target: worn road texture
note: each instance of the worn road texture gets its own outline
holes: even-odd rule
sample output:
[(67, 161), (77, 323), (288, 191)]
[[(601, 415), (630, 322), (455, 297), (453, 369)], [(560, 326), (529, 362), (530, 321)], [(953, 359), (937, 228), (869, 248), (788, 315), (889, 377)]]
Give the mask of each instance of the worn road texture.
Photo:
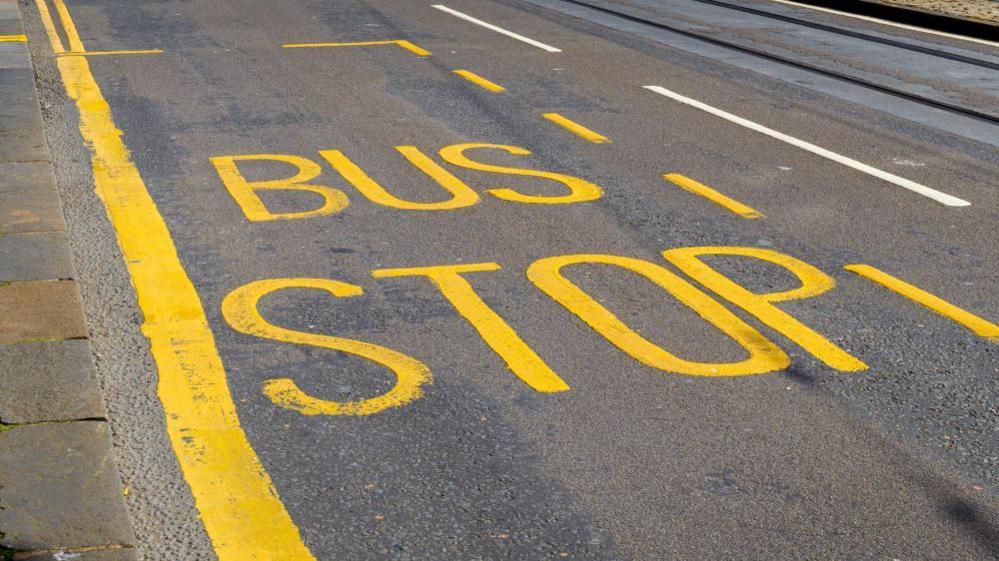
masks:
[[(999, 125), (914, 101), (549, 0), (457, 0), (445, 6), (561, 51), (546, 50), (423, 3), (387, 0), (183, 1), (65, 0), (87, 51), (163, 49), (161, 53), (96, 54), (85, 58), (201, 301), (242, 430), (291, 520), (267, 517), (278, 539), (300, 540), (315, 559), (332, 560), (984, 560), (999, 557), (999, 344), (843, 267), (869, 264), (991, 322), (998, 321)], [(25, 7), (52, 150), (130, 510), (145, 560), (286, 559), (232, 554), (258, 538), (257, 503), (212, 502), (217, 492), (245, 489), (261, 472), (213, 472), (203, 463), (236, 434), (194, 430), (172, 440), (165, 428), (190, 413), (160, 402), (165, 367), (151, 357), (132, 283), (158, 299), (157, 285), (129, 276), (142, 265), (119, 251), (147, 222), (113, 223), (94, 191), (90, 147), (81, 139), (78, 118), (94, 108), (67, 98), (64, 73), (84, 56), (54, 57), (36, 3)], [(994, 68), (834, 35), (699, 3), (630, 1), (602, 4), (649, 11), (657, 18), (949, 103), (995, 113), (999, 73)], [(836, 286), (817, 296), (772, 302), (803, 324), (783, 332), (683, 275), (660, 252), (693, 246), (735, 246), (792, 256), (830, 276)], [(996, 48), (762, 2), (743, 3), (996, 64)], [(643, 87), (654, 85), (970, 203), (955, 207)], [(717, 255), (703, 261), (752, 293), (780, 293), (801, 285), (786, 268), (751, 256)], [(530, 265), (544, 258), (580, 253), (646, 261), (661, 285), (618, 265), (584, 257), (560, 272), (628, 326), (595, 316), (593, 302)], [(389, 403), (376, 400), (397, 382), (390, 370), (331, 337), (367, 342), (403, 354), (412, 381), (424, 364), (433, 380)], [(495, 262), (462, 276), (505, 328), (452, 278), (450, 299), (426, 276), (390, 276), (375, 270)], [(765, 216), (747, 218), (662, 178), (667, 172), (684, 175)], [(443, 147), (485, 142), (525, 149), (476, 148), (463, 153), (474, 162), (567, 174), (580, 180), (484, 171)], [(258, 302), (225, 298), (236, 289), (265, 279), (286, 279)], [(250, 188), (245, 182), (288, 179), (298, 170), (314, 190)], [(829, 343), (825, 361), (789, 336), (809, 328)], [(281, 48), (283, 44), (407, 40), (410, 44)], [(718, 300), (697, 312), (678, 298), (696, 287)], [(313, 279), (334, 280), (363, 288), (334, 297)], [(555, 112), (591, 130), (573, 132), (541, 115)], [(465, 69), (505, 89), (467, 80), (452, 71)], [(417, 162), (462, 195), (453, 199)], [(341, 210), (290, 217), (347, 200)], [(451, 200), (451, 209), (400, 208)], [(48, 1), (58, 35), (66, 36), (53, 2)], [(252, 327), (256, 309), (274, 328)], [(571, 193), (593, 200), (555, 202)]]

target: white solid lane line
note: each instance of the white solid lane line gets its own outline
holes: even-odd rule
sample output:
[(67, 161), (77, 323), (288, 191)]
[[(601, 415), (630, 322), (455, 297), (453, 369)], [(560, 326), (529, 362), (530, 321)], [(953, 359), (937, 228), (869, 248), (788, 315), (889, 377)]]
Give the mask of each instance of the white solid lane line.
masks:
[(887, 172), (878, 169), (866, 164), (772, 129), (716, 108), (696, 100), (686, 97), (659, 86), (643, 86), (648, 90), (725, 119), (729, 121), (779, 140), (828, 159), (927, 197), (947, 206), (957, 207), (970, 206), (970, 202), (964, 200)]
[(770, 1), (792, 6), (804, 8), (867, 21), (908, 30), (986, 45), (994, 47), (999, 47), (999, 42), (991, 41), (950, 33), (894, 22), (888, 20), (855, 14), (847, 12), (785, 0), (770, 0)]
[(488, 23), (443, 5), (438, 4), (431, 7), (445, 12), (475, 24), (508, 36), (531, 45), (553, 53), (558, 53), (562, 50), (552, 46), (529, 38)]

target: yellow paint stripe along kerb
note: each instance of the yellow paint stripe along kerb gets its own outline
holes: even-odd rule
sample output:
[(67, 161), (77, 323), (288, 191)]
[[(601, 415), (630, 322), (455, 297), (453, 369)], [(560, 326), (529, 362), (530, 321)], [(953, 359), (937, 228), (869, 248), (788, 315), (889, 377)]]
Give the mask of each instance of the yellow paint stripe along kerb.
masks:
[(65, 48), (57, 31), (52, 17), (45, 0), (36, 0), (36, 4), (39, 11), (40, 18), (50, 41), (54, 53), (58, 54), (64, 52)]
[(83, 52), (86, 50), (78, 33), (75, 25), (63, 0), (53, 0), (57, 13), (58, 13), (67, 37), (70, 50), (77, 52)]
[(0, 35), (0, 43), (7, 42), (27, 42), (27, 38), (26, 35)]
[(167, 431), (205, 527), (220, 561), (314, 561), (268, 476), (242, 430), (227, 383), (225, 372), (200, 300), (181, 263), (169, 233), (113, 121), (110, 110), (83, 56), (64, 56), (56, 59), (67, 93), (76, 103), (80, 117), (80, 133), (91, 151), (96, 194), (102, 199), (114, 228), (145, 319), (142, 330), (150, 342), (159, 377), (159, 395), (165, 410)]

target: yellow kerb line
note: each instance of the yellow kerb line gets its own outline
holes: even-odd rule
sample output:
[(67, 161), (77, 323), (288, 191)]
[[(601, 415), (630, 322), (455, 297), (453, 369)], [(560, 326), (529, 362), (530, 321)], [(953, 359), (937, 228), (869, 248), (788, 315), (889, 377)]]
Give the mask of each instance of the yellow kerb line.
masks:
[(52, 17), (45, 0), (36, 0), (36, 2), (43, 25), (48, 36), (54, 53), (59, 54), (65, 52), (65, 48), (57, 31)]
[(0, 35), (0, 43), (7, 42), (27, 42), (27, 38), (26, 35)]
[(452, 72), (458, 75), (470, 82), (479, 86), (489, 91), (496, 93), (500, 93), (505, 91), (504, 87), (499, 85), (468, 70), (459, 69)]
[(752, 208), (723, 194), (708, 186), (682, 175), (674, 173), (669, 173), (662, 176), (667, 180), (679, 186), (685, 190), (703, 197), (728, 210), (746, 219), (756, 219), (765, 217), (762, 213)]
[(75, 25), (63, 1), (64, 0), (53, 0), (55, 7), (67, 36), (69, 46), (71, 51), (82, 52), (86, 50), (80, 38)]
[(844, 267), (847, 271), (852, 272), (883, 286), (919, 304), (964, 326), (980, 337), (994, 339), (999, 337), (999, 326), (962, 309), (930, 293), (868, 265), (860, 264), (851, 264)]
[(580, 137), (594, 143), (607, 143), (611, 142), (608, 138), (557, 113), (546, 113), (541, 116), (559, 125)]
[(145, 54), (161, 54), (165, 51), (161, 49), (146, 49), (142, 50), (121, 50), (99, 51), (86, 51), (82, 52), (68, 51), (57, 53), (58, 56), (95, 56), (118, 55)]
[[(242, 430), (228, 385), (225, 371), (198, 294), (183, 267), (165, 223), (147, 189), (117, 126), (84, 56), (60, 56), (56, 60), (65, 88), (78, 107), (80, 133), (91, 154), (95, 191), (104, 204), (115, 231), (144, 319), (142, 331), (149, 341), (159, 380), (158, 393), (164, 408), (167, 433), (219, 561), (315, 561), (281, 501), (270, 478)], [(61, 44), (53, 39), (53, 50), (62, 52)], [(41, 12), (45, 0), (37, 0)]]
[(381, 41), (349, 42), (300, 43), (283, 44), (281, 48), (312, 48), (335, 47), (372, 46), (385, 45), (396, 45), (405, 49), (419, 56), (431, 56), (430, 52), (407, 40), (383, 40)]

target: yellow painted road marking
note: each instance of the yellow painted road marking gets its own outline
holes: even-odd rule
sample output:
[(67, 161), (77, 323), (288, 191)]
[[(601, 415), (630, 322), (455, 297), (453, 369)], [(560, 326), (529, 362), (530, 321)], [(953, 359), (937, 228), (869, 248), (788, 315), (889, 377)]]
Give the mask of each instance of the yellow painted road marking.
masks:
[(528, 150), (517, 146), (481, 143), (462, 143), (442, 148), (439, 153), (446, 162), (472, 170), (509, 175), (545, 178), (566, 186), (571, 191), (568, 195), (556, 196), (529, 195), (507, 188), (487, 189), (490, 194), (502, 200), (531, 204), (566, 204), (592, 201), (600, 198), (602, 194), (600, 187), (582, 179), (560, 173), (488, 164), (472, 160), (464, 154), (468, 150), (490, 149), (501, 150), (509, 154), (526, 156), (532, 153)]
[(70, 50), (78, 52), (84, 52), (85, 48), (80, 38), (75, 25), (67, 9), (63, 0), (53, 0), (56, 10), (58, 13), (67, 37)]
[(486, 304), (467, 280), (462, 277), (463, 273), (500, 270), (500, 266), (495, 263), (471, 264), (376, 270), (372, 272), (374, 278), (417, 276), (426, 276), (436, 285), (443, 295), (472, 326), (482, 338), (507, 364), (512, 372), (536, 391), (546, 393), (568, 391), (569, 387), (518, 335), (509, 324)]
[(233, 328), (245, 334), (297, 344), (319, 347), (356, 355), (381, 365), (391, 370), (397, 378), (396, 384), (382, 395), (353, 402), (336, 402), (311, 396), (302, 391), (290, 378), (269, 379), (264, 383), (263, 391), (275, 404), (308, 415), (369, 415), (412, 402), (422, 395), (421, 386), (432, 382), (431, 371), (423, 363), (403, 353), (381, 346), (361, 341), (289, 329), (270, 323), (261, 316), (258, 305), (260, 299), (278, 290), (304, 288), (324, 291), (337, 298), (363, 295), (362, 287), (328, 279), (300, 278), (257, 280), (236, 289), (225, 298), (222, 305), (223, 315)]
[(541, 116), (559, 125), (580, 137), (594, 143), (607, 143), (611, 142), (608, 138), (557, 113), (546, 113)]
[(674, 173), (669, 173), (662, 176), (667, 180), (679, 186), (685, 190), (703, 197), (728, 210), (746, 219), (755, 219), (765, 217), (762, 213), (752, 208), (723, 194), (708, 186), (682, 175)]
[(58, 54), (64, 52), (65, 48), (57, 31), (51, 14), (45, 0), (36, 0), (36, 4), (38, 8), (41, 19), (51, 44), (54, 53)]
[[(247, 219), (253, 222), (307, 218), (330, 215), (339, 212), (349, 205), (349, 199), (342, 191), (323, 185), (306, 183), (321, 175), (322, 169), (318, 164), (307, 158), (292, 155), (272, 154), (257, 154), (253, 155), (221, 156), (210, 158), (220, 178), (232, 197), (240, 207)], [(308, 210), (276, 213), (269, 210), (256, 191), (297, 191), (318, 195), (324, 200), (322, 206)], [(248, 181), (238, 169), (238, 161), (273, 161), (288, 164), (296, 168), (296, 173), (292, 177), (268, 180)]]
[(142, 49), (138, 50), (120, 50), (98, 51), (88, 51), (80, 52), (72, 51), (56, 53), (61, 56), (69, 55), (76, 56), (95, 56), (118, 55), (147, 54), (161, 54), (165, 52), (161, 49)]
[(412, 165), (426, 174), (452, 195), (451, 199), (440, 202), (414, 202), (397, 198), (386, 190), (339, 150), (323, 150), (319, 152), (342, 176), (367, 198), (373, 202), (387, 207), (406, 210), (436, 211), (457, 209), (474, 205), (480, 201), (479, 195), (462, 181), (450, 173), (413, 146), (397, 146), (396, 148)]
[[(544, 258), (534, 262), (528, 267), (526, 275), (536, 286), (620, 349), (641, 363), (667, 372), (699, 376), (738, 376), (759, 374), (785, 369), (790, 363), (789, 357), (771, 341), (708, 295), (666, 268), (640, 259), (612, 255), (580, 254)], [(741, 346), (749, 356), (742, 361), (729, 363), (710, 363), (689, 361), (676, 356), (641, 336), (600, 303), (560, 273), (564, 267), (582, 264), (598, 264), (615, 266), (644, 277), (664, 290)]]
[(491, 92), (498, 93), (505, 91), (504, 87), (499, 85), (468, 70), (459, 69), (452, 72), (462, 77), (468, 81), (477, 85)]
[(869, 265), (859, 264), (850, 264), (843, 268), (885, 287), (919, 304), (964, 326), (977, 335), (986, 338), (994, 339), (999, 338), (999, 326), (962, 309), (932, 294), (902, 280), (892, 276)]
[(148, 338), (159, 376), (158, 393), (165, 410), (167, 431), (219, 561), (314, 561), (241, 428), (226, 380), (224, 368), (197, 292), (183, 268), (167, 228), (134, 163), (84, 56), (63, 56), (56, 60), (67, 94), (77, 103), (80, 133), (91, 152), (95, 191), (105, 206), (116, 233), (144, 317), (143, 334)]
[(371, 46), (386, 45), (396, 45), (405, 49), (419, 56), (430, 56), (432, 53), (424, 49), (407, 40), (384, 40), (380, 41), (348, 42), (297, 43), (281, 45), (284, 48), (311, 48), (334, 47)]
[[(720, 296), (738, 306), (778, 332), (792, 340), (827, 365), (841, 371), (860, 371), (868, 369), (867, 365), (785, 312), (776, 307), (771, 303), (817, 296), (830, 290), (836, 285), (834, 279), (815, 267), (791, 256), (768, 249), (749, 247), (688, 247), (668, 250), (661, 253), (665, 258), (683, 272)], [(781, 266), (800, 280), (801, 286), (786, 291), (766, 293), (753, 293), (715, 270), (700, 259), (702, 255), (721, 255), (751, 257)]]
[(0, 35), (0, 43), (5, 42), (27, 42), (27, 38), (26, 35)]

